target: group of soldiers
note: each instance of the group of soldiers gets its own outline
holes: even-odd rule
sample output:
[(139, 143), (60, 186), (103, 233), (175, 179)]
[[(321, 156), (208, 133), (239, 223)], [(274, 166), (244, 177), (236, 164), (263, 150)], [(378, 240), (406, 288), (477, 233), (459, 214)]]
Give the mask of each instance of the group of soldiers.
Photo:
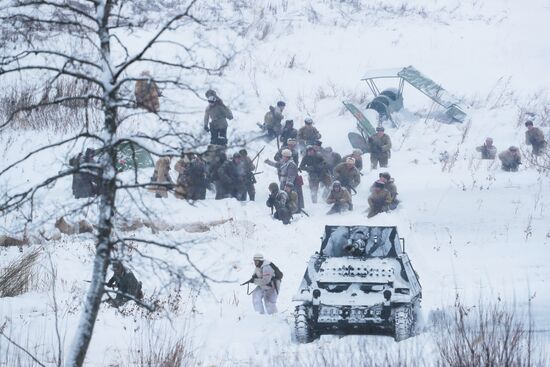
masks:
[[(317, 203), (319, 187), (323, 187), (322, 197), (331, 207), (327, 214), (338, 213), (353, 210), (352, 197), (361, 181), (364, 151), (357, 149), (343, 157), (329, 147), (323, 147), (320, 134), (309, 116), (304, 121), (304, 126), (297, 130), (293, 120), (286, 120), (283, 126), (285, 102), (280, 101), (274, 106), (270, 106), (261, 126), (269, 140), (276, 139), (281, 145), (273, 159), (263, 161), (277, 169), (279, 183), (274, 182), (269, 185), (269, 195), (266, 205), (272, 209), (273, 217), (289, 225), (293, 215), (304, 211), (303, 180), (301, 173), (307, 172), (312, 203)], [(204, 155), (187, 154), (180, 158), (174, 168), (179, 174), (174, 184), (169, 175), (171, 158), (167, 156), (157, 161), (152, 182), (158, 184), (154, 189), (157, 197), (166, 197), (169, 189), (174, 188), (177, 197), (199, 200), (205, 198), (207, 187), (215, 188), (217, 199), (233, 197), (239, 200), (255, 200), (256, 157), (251, 159), (244, 148), (228, 158), (225, 151), (227, 126), (227, 120), (234, 117), (214, 91), (209, 90), (206, 95), (209, 103), (205, 113), (204, 128), (211, 133), (211, 144)], [(254, 309), (259, 313), (273, 314), (277, 312), (276, 303), (283, 275), (276, 265), (265, 259), (261, 253), (253, 256), (255, 268), (251, 279), (243, 284), (252, 284), (256, 286), (252, 293)], [(370, 188), (368, 218), (396, 208), (399, 203), (395, 179), (387, 172), (382, 172)], [(371, 168), (387, 167), (391, 149), (391, 140), (382, 127), (377, 127), (376, 134), (368, 139), (366, 152), (370, 153)], [(116, 286), (122, 294), (126, 293), (135, 298), (142, 297), (141, 286), (130, 271), (119, 264), (113, 267), (114, 275), (107, 285)], [(533, 149), (532, 153), (537, 156), (543, 153), (547, 144), (541, 130), (533, 126), (532, 121), (526, 121), (526, 144), (531, 145)], [(521, 158), (518, 147), (512, 146), (498, 155), (504, 171), (517, 171)], [(496, 159), (497, 151), (491, 138), (487, 138), (484, 144), (476, 148), (481, 153), (482, 159)], [(119, 293), (112, 304), (119, 305), (128, 299)], [(155, 105), (148, 102), (148, 109), (154, 109)], [(81, 161), (85, 162), (85, 157), (80, 157)]]
[[(352, 196), (357, 193), (356, 188), (361, 182), (364, 151), (357, 149), (343, 157), (330, 147), (322, 147), (321, 135), (314, 125), (313, 119), (309, 117), (304, 119), (304, 125), (298, 130), (294, 129), (294, 120), (286, 120), (283, 127), (282, 122), (284, 118), (283, 112), (286, 106), (285, 101), (278, 101), (275, 107), (271, 105), (264, 117), (264, 123), (260, 125), (270, 140), (276, 139), (282, 145), (272, 160), (267, 159), (263, 162), (277, 169), (279, 183), (274, 182), (269, 185), (269, 197), (266, 203), (272, 210), (273, 217), (281, 221), (285, 224), (289, 224), (293, 215), (301, 212), (307, 215), (304, 210), (303, 181), (302, 173), (307, 172), (312, 204), (318, 202), (319, 187), (323, 188), (322, 197), (331, 207), (327, 214), (332, 214), (353, 210)], [(386, 185), (396, 187), (388, 172), (372, 186), (369, 201), (369, 217), (397, 206), (397, 191), (390, 193)], [(370, 154), (371, 168), (387, 167), (390, 156), (391, 140), (385, 131), (381, 126), (376, 129), (376, 133), (367, 140), (367, 150)]]
[[(525, 133), (525, 143), (532, 146), (532, 154), (535, 156), (541, 156), (544, 152), (547, 146), (547, 143), (545, 139), (544, 134), (540, 129), (534, 126), (532, 121), (526, 121), (525, 125), (527, 129)], [(502, 170), (510, 172), (518, 171), (519, 165), (522, 165), (520, 152), (517, 146), (510, 146), (509, 148), (499, 154), (498, 157), (501, 162), (501, 166)], [(497, 149), (493, 144), (493, 138), (487, 137), (483, 145), (477, 147), (476, 150), (482, 153), (480, 158), (494, 160), (497, 156)]]
[(207, 189), (215, 190), (215, 199), (218, 200), (233, 197), (240, 201), (255, 200), (256, 165), (248, 155), (247, 149), (243, 149), (232, 154), (228, 160), (225, 147), (217, 145), (209, 145), (207, 151), (202, 154), (183, 154), (173, 167), (178, 175), (174, 183), (170, 174), (172, 159), (168, 151), (166, 156), (161, 158), (156, 162), (154, 172), (151, 178), (151, 189), (159, 199), (168, 197), (168, 191), (173, 190), (177, 198), (194, 201), (205, 199)]

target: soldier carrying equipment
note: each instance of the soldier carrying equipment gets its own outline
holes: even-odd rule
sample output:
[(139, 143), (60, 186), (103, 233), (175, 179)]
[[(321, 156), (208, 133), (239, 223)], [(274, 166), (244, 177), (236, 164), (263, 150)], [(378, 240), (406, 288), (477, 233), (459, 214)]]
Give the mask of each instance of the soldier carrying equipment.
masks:
[(255, 254), (253, 258), (255, 269), (250, 281), (243, 284), (252, 283), (257, 286), (252, 293), (253, 299), (253, 303), (255, 311), (261, 314), (273, 314), (277, 312), (276, 303), (283, 274), (276, 265), (266, 260), (262, 254)]
[(345, 162), (339, 163), (334, 169), (333, 173), (334, 179), (340, 181), (343, 186), (348, 189), (355, 192), (355, 188), (359, 185), (361, 179), (360, 174), (358, 170), (355, 166), (355, 159), (352, 157), (348, 157)]

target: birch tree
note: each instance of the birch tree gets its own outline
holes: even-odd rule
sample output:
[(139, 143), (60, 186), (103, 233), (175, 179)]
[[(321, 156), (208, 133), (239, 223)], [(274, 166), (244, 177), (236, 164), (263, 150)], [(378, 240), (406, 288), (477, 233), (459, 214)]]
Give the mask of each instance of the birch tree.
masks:
[[(71, 175), (84, 172), (96, 176), (99, 183), (99, 195), (80, 206), (97, 206), (95, 255), (89, 288), (83, 304), (79, 324), (65, 361), (66, 366), (82, 366), (92, 337), (96, 320), (105, 290), (104, 286), (107, 272), (116, 245), (124, 244), (127, 239), (116, 233), (117, 193), (147, 188), (148, 182), (140, 182), (137, 172), (133, 181), (122, 180), (117, 165), (117, 147), (130, 141), (159, 156), (167, 155), (164, 148), (175, 149), (200, 145), (201, 139), (177, 128), (181, 116), (175, 103), (154, 112), (155, 120), (165, 125), (154, 134), (141, 133), (121, 134), (121, 125), (138, 115), (150, 112), (137, 109), (132, 92), (135, 81), (149, 79), (139, 73), (148, 67), (163, 71), (153, 78), (162, 89), (184, 92), (201, 98), (189, 78), (198, 74), (219, 74), (229, 63), (232, 54), (212, 47), (203, 39), (199, 41), (200, 34), (212, 29), (210, 25), (195, 14), (197, 0), (183, 1), (176, 6), (163, 8), (153, 14), (136, 15), (136, 9), (149, 7), (149, 1), (101, 0), (9, 0), (1, 2), (0, 11), (2, 34), (0, 45), (4, 51), (0, 59), (0, 81), (8, 84), (18, 80), (36, 80), (42, 87), (43, 98), (13, 108), (0, 123), (0, 133), (8, 131), (17, 121), (43, 109), (75, 103), (87, 107), (99, 122), (99, 128), (90, 125), (87, 116), (78, 132), (61, 138), (57, 142), (27, 149), (23, 157), (7, 164), (0, 171), (0, 178), (8, 176), (25, 161), (38, 157), (47, 150), (71, 145), (84, 139), (96, 145), (102, 152), (99, 162), (62, 170), (24, 188), (8, 188), (0, 198), (0, 215), (19, 213), (26, 225), (35, 223), (36, 197), (57, 181)], [(63, 80), (85, 85), (78, 93), (70, 95), (51, 95), (51, 87)], [(132, 240), (172, 249), (187, 256), (177, 243), (166, 244), (145, 239), (133, 238)], [(184, 41), (173, 36), (183, 29), (187, 29)], [(210, 54), (210, 62), (201, 56), (206, 49)], [(165, 54), (166, 44), (171, 52)]]

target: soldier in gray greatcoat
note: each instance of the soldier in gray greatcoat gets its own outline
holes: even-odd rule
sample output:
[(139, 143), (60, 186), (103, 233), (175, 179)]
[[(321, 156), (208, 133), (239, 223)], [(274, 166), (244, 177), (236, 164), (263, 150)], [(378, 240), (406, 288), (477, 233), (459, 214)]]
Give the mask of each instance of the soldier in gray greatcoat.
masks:
[(533, 149), (531, 154), (537, 155), (541, 155), (546, 147), (547, 143), (545, 139), (544, 134), (539, 128), (534, 127), (532, 121), (527, 121), (525, 124), (527, 131), (525, 132), (526, 142), (527, 145), (531, 145)]
[(210, 90), (206, 94), (208, 101), (208, 106), (205, 111), (204, 120), (204, 130), (208, 132), (209, 131), (211, 135), (211, 144), (220, 145), (227, 145), (227, 130), (228, 124), (227, 120), (233, 120), (233, 115), (231, 111), (216, 94), (214, 91)]
[(499, 154), (499, 158), (502, 164), (502, 170), (510, 172), (514, 172), (518, 171), (518, 168), (521, 163), (521, 156), (518, 148), (514, 146), (510, 146), (508, 150), (504, 151)]

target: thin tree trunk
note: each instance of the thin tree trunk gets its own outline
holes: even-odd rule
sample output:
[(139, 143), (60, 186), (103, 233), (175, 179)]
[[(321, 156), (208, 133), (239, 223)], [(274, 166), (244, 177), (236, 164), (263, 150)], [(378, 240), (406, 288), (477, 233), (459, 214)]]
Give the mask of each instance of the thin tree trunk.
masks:
[(101, 163), (102, 170), (99, 174), (101, 182), (100, 187), (100, 197), (97, 243), (91, 282), (86, 298), (80, 321), (66, 362), (66, 367), (81, 367), (84, 362), (92, 336), (99, 309), (104, 291), (104, 285), (109, 264), (113, 244), (112, 240), (113, 218), (115, 210), (116, 186), (116, 148), (115, 143), (117, 128), (116, 92), (112, 87), (114, 83), (111, 76), (112, 69), (111, 65), (110, 42), (108, 23), (111, 7), (111, 0), (104, 0), (96, 7), (99, 23), (98, 34), (101, 46), (104, 96), (103, 95), (104, 123), (104, 142), (105, 154), (102, 158)]

